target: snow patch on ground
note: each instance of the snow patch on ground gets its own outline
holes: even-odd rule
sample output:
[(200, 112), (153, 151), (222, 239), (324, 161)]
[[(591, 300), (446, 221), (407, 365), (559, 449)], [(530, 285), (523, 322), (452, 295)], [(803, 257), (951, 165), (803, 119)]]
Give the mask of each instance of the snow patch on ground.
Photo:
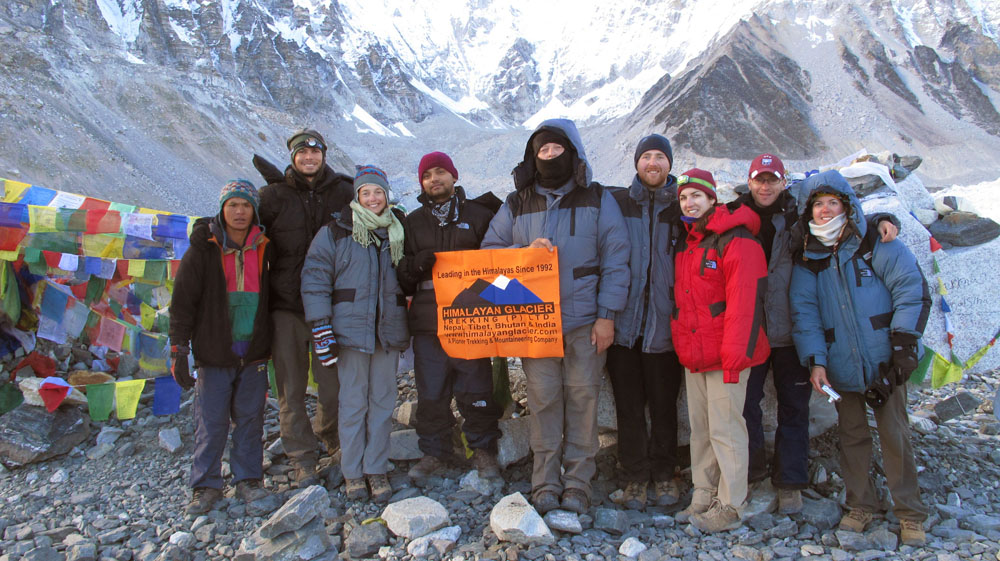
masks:
[(1000, 176), (996, 180), (983, 182), (971, 185), (954, 185), (933, 193), (935, 199), (945, 196), (959, 196), (970, 200), (974, 205), (980, 216), (988, 217), (995, 221), (1000, 222)]

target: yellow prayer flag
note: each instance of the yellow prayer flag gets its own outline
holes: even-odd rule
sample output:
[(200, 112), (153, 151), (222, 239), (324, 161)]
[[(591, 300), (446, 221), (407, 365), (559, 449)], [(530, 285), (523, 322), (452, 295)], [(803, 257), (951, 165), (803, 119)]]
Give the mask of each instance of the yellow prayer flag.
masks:
[(121, 381), (115, 383), (116, 413), (119, 420), (131, 419), (135, 417), (137, 408), (146, 380), (144, 379), (139, 379), (135, 380)]
[(936, 389), (941, 387), (949, 383), (960, 381), (963, 375), (963, 370), (962, 365), (957, 364), (947, 359), (938, 353), (935, 353), (932, 365), (932, 387)]
[(18, 201), (26, 190), (30, 187), (30, 184), (7, 179), (4, 179), (4, 185), (5, 193), (2, 202), (9, 203), (14, 203)]
[(151, 331), (155, 322), (156, 310), (144, 302), (140, 303), (141, 321), (142, 327), (147, 331)]
[(0, 260), (6, 261), (10, 261), (12, 262), (17, 260), (19, 254), (19, 250), (13, 250), (11, 251), (0, 251)]
[(143, 214), (163, 214), (161, 213), (163, 212), (152, 209), (141, 207), (139, 207), (137, 212)]
[(948, 294), (948, 292), (944, 284), (942, 279), (939, 277), (937, 278), (938, 282), (938, 294), (943, 296)]
[(58, 231), (57, 226), (58, 209), (32, 205), (28, 205), (30, 223), (28, 232), (32, 234), (37, 233), (49, 233)]
[(83, 245), (84, 255), (90, 257), (98, 257), (106, 259), (123, 259), (124, 237), (106, 234), (83, 234)]
[(146, 260), (138, 259), (130, 259), (128, 262), (128, 275), (132, 277), (136, 277), (140, 278), (144, 276), (146, 263)]

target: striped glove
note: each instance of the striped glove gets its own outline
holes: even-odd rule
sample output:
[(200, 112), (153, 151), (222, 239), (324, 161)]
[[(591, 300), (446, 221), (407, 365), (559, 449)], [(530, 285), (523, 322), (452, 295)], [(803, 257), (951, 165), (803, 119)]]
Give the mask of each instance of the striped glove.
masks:
[(328, 322), (317, 322), (312, 329), (312, 333), (315, 353), (323, 366), (329, 367), (336, 363), (339, 352), (339, 348), (331, 326)]

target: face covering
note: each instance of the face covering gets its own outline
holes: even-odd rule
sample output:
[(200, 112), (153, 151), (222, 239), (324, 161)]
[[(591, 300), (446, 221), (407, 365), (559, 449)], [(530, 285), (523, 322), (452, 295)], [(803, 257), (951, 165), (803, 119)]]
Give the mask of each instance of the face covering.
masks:
[(566, 149), (563, 153), (551, 160), (542, 160), (536, 157), (535, 162), (537, 171), (538, 183), (543, 187), (552, 189), (564, 185), (572, 176), (574, 155), (570, 149)]
[(839, 240), (847, 219), (847, 214), (846, 212), (832, 219), (824, 225), (817, 225), (813, 220), (808, 223), (810, 231), (824, 246), (831, 247)]

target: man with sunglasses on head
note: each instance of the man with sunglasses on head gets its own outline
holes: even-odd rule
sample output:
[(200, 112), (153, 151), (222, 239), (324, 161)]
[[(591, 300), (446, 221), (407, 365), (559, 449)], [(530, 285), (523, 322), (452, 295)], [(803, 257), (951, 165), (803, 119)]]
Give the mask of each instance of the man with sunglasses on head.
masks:
[[(325, 162), (327, 146), (321, 134), (307, 127), (296, 132), (287, 141), (291, 162), (284, 172), (284, 180), (265, 186), (261, 191), (260, 214), (261, 222), (275, 249), (270, 276), (270, 303), (273, 325), (272, 351), (278, 392), (280, 429), (283, 448), (293, 465), (292, 478), (300, 488), (317, 483), (318, 437), (333, 457), (339, 449), (338, 426), (338, 400), (339, 384), (334, 358), (329, 347), (313, 345), (314, 328), (306, 323), (300, 290), (302, 269), (307, 251), (316, 232), (353, 199), (353, 178), (333, 171)], [(305, 398), (310, 367), (319, 389), (314, 431), (306, 409)]]

